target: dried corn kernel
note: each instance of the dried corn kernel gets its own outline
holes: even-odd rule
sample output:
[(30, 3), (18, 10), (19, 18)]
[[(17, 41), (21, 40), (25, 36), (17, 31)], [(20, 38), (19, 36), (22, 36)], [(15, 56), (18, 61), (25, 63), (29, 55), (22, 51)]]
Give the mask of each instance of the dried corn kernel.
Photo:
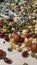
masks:
[(7, 31), (8, 30), (3, 28), (2, 31), (2, 32), (6, 33)]
[(10, 42), (14, 43), (14, 41), (15, 43), (14, 38), (10, 38)]

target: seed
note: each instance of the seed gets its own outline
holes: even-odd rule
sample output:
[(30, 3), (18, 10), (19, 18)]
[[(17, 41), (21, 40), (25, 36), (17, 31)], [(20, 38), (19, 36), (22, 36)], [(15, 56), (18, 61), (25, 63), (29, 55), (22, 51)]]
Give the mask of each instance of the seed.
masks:
[(4, 59), (2, 58), (5, 57), (5, 53), (1, 48), (0, 51), (0, 59)]
[(33, 53), (31, 53), (31, 56), (34, 57), (36, 55)]
[(8, 58), (4, 58), (3, 60), (5, 60), (3, 61), (9, 64), (13, 63), (12, 62), (12, 60)]
[(25, 65), (29, 65), (26, 63), (22, 64)]
[(31, 37), (31, 34), (27, 33), (26, 37), (29, 38)]
[(7, 51), (12, 52), (12, 49), (10, 48), (7, 49), (9, 50)]
[(18, 52), (22, 52), (22, 49), (20, 48), (19, 47)]
[(4, 38), (5, 34), (4, 33), (0, 33), (0, 38)]
[(27, 55), (29, 55), (27, 51), (24, 51), (22, 54), (22, 56), (25, 58), (29, 56)]
[(22, 36), (20, 39), (21, 44), (22, 43), (24, 42), (24, 38)]
[(35, 55), (35, 59), (37, 59), (37, 55)]
[(9, 37), (7, 36), (5, 36), (4, 39), (8, 42), (9, 41)]

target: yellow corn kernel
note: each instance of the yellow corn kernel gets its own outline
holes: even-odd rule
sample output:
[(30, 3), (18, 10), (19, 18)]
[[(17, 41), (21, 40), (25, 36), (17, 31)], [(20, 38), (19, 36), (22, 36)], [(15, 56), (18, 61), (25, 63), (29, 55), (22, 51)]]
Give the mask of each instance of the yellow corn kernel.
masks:
[(26, 47), (26, 43), (22, 43), (21, 48), (25, 48)]
[(0, 19), (3, 21), (7, 19), (5, 18)]
[(12, 33), (12, 38), (14, 35), (14, 33)]
[(37, 43), (37, 39), (35, 37), (32, 42), (33, 43)]
[(23, 3), (19, 2), (19, 6), (23, 5), (21, 4)]
[(14, 43), (10, 42), (9, 44), (10, 48), (17, 50), (16, 49), (16, 45)]
[(29, 38), (28, 41), (28, 42), (32, 42), (33, 38)]
[(30, 51), (30, 50), (27, 46), (23, 48), (23, 51)]
[(34, 14), (36, 11), (37, 10), (34, 10)]
[(18, 14), (19, 18), (20, 17), (22, 16), (22, 12), (21, 10)]
[(18, 12), (22, 14), (22, 11), (20, 11)]
[(10, 42), (14, 43), (15, 42), (13, 37), (12, 39), (11, 37)]
[(27, 47), (26, 43), (24, 43), (24, 47)]
[(11, 23), (10, 21), (9, 26), (12, 25), (12, 21)]
[(16, 6), (15, 4), (14, 9), (16, 9), (17, 5)]
[(2, 29), (2, 32), (6, 33), (7, 31), (7, 29)]
[(35, 25), (35, 28), (37, 28), (37, 22)]
[(12, 4), (7, 5), (10, 7), (8, 8), (14, 9), (14, 5)]
[(37, 26), (35, 29), (35, 33), (37, 33)]
[(23, 30), (22, 34), (24, 35), (22, 36), (26, 36), (26, 35), (28, 31), (29, 30)]
[(25, 43), (28, 43), (28, 38), (25, 38)]
[(24, 38), (25, 37), (27, 33), (23, 33)]
[(27, 27), (30, 29), (33, 27), (31, 26)]
[(16, 50), (16, 46), (12, 45), (12, 47), (11, 48)]
[(33, 14), (32, 16), (32, 20), (33, 19), (37, 16)]
[(17, 15), (20, 17), (23, 15), (20, 13)]

